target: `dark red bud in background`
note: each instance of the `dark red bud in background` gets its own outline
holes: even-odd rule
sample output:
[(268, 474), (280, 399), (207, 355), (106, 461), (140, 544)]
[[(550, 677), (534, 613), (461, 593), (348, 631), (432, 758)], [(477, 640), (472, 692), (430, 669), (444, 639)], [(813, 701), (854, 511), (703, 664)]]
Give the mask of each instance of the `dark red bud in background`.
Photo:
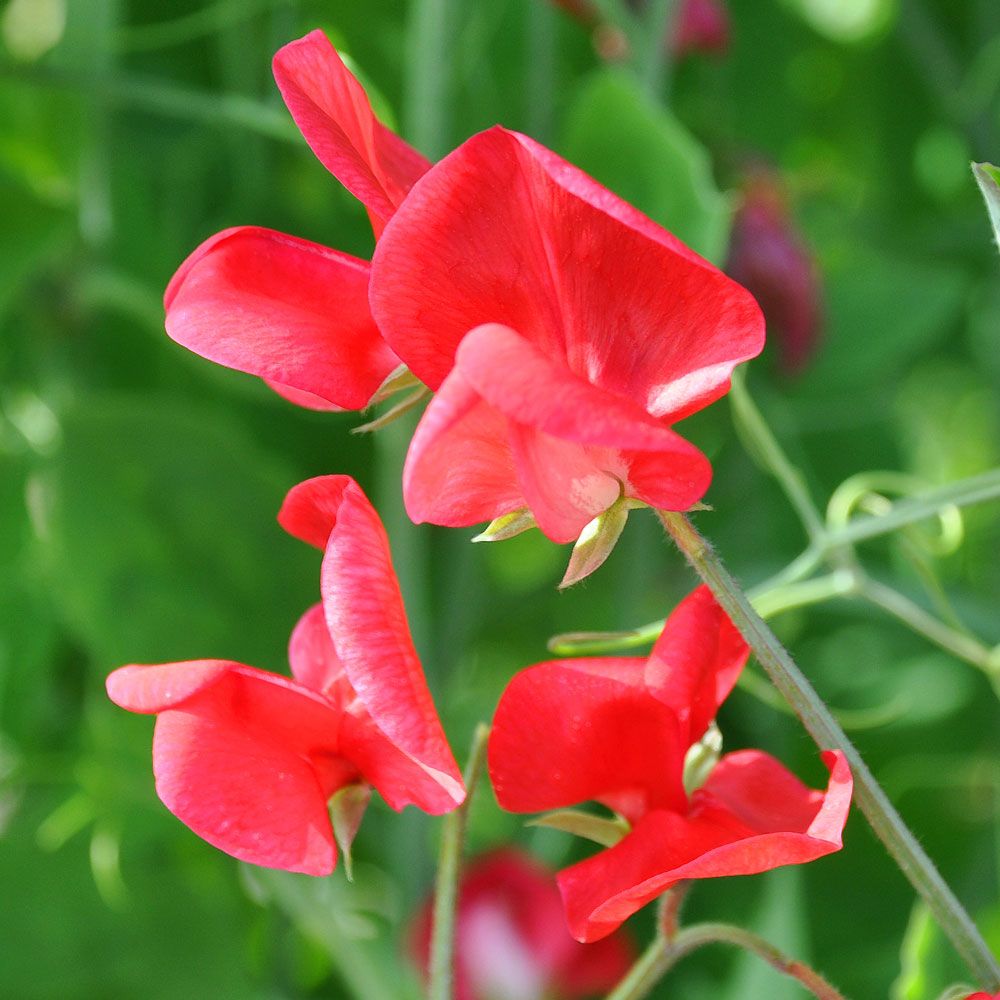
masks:
[(726, 268), (728, 274), (743, 285), (755, 296), (765, 315), (769, 340), (780, 371), (789, 376), (801, 374), (814, 356), (818, 347), (822, 325), (820, 280), (812, 255), (803, 242), (788, 209), (782, 183), (773, 171), (759, 168), (749, 175), (743, 187), (743, 201), (734, 219)]
[(727, 9), (721, 0), (682, 0), (672, 35), (672, 51), (676, 59), (691, 53), (723, 55), (726, 51), (729, 43), (729, 18)]
[[(729, 42), (729, 15), (723, 0), (681, 0), (673, 26), (668, 28), (665, 44), (676, 59), (694, 53), (721, 55), (727, 50)], [(602, 58), (616, 60), (625, 57), (620, 46), (626, 42), (618, 29), (602, 24), (599, 9), (591, 0), (551, 0), (554, 4), (564, 10), (585, 26), (595, 30), (595, 47)], [(627, 7), (640, 16), (648, 5), (648, 0), (627, 0)], [(613, 33), (613, 42), (609, 44), (608, 31)]]

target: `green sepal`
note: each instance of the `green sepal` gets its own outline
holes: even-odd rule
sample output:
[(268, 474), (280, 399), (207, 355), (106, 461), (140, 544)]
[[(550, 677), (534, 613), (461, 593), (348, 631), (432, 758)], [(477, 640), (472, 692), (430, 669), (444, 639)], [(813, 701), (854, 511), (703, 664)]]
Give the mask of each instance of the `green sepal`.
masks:
[(975, 178), (985, 200), (996, 243), (1000, 248), (1000, 168), (988, 163), (972, 163), (972, 168)]
[(686, 793), (690, 795), (704, 784), (720, 757), (722, 748), (722, 735), (713, 719), (700, 740), (689, 748), (685, 757), (683, 772), (683, 783)]
[(505, 540), (516, 536), (530, 529), (537, 528), (537, 524), (529, 508), (521, 508), (493, 520), (482, 532), (471, 539), (474, 542), (491, 542)]
[(529, 821), (526, 825), (530, 826), (551, 828), (572, 834), (595, 842), (605, 847), (613, 847), (623, 839), (631, 830), (629, 825), (622, 817), (606, 818), (575, 810), (555, 810)]
[(422, 386), (420, 380), (412, 374), (405, 364), (399, 364), (385, 379), (369, 401), (368, 406), (372, 406), (385, 400), (395, 393), (408, 389)]
[(617, 501), (585, 526), (575, 545), (565, 574), (559, 585), (560, 590), (565, 589), (581, 581), (598, 569), (606, 560), (611, 553), (625, 527), (632, 502), (621, 496)]
[(429, 396), (431, 391), (421, 384), (417, 389), (400, 400), (388, 409), (370, 421), (351, 429), (351, 433), (355, 434), (370, 433), (381, 429), (394, 422)]
[(329, 808), (335, 840), (343, 857), (345, 874), (348, 881), (353, 881), (353, 876), (351, 846), (356, 835), (371, 796), (371, 785), (358, 783), (344, 786), (333, 795), (329, 803)]

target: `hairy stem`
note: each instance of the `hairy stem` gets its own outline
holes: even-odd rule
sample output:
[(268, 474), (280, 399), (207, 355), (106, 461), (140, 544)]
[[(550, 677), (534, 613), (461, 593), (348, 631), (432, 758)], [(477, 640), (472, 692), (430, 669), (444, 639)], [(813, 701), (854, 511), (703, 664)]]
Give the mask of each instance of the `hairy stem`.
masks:
[(692, 925), (678, 932), (670, 938), (660, 935), (651, 944), (626, 976), (606, 1000), (642, 1000), (669, 969), (687, 955), (704, 946), (719, 943), (741, 948), (758, 956), (779, 972), (798, 981), (819, 1000), (845, 1000), (843, 995), (808, 965), (787, 955), (779, 949), (759, 936), (742, 928), (722, 923), (704, 923)]
[(429, 1000), (452, 1000), (454, 983), (454, 954), (455, 920), (459, 878), (469, 807), (484, 764), (489, 728), (481, 722), (476, 729), (463, 776), (466, 789), (466, 798), (456, 809), (444, 818), (435, 891), (430, 957), (430, 969), (428, 995)]
[(1000, 989), (1000, 966), (960, 903), (897, 812), (836, 720), (722, 563), (720, 558), (683, 513), (657, 512), (665, 528), (701, 578), (706, 582), (753, 650), (759, 662), (821, 749), (841, 749), (846, 755), (854, 776), (857, 802), (874, 831), (918, 893), (926, 901), (935, 918), (978, 981), (992, 990)]

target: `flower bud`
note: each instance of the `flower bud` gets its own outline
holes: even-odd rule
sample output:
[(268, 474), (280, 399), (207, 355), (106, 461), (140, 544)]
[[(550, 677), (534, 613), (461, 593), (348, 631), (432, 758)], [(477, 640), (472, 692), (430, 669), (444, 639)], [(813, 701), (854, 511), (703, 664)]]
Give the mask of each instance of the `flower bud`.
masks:
[(753, 293), (765, 316), (769, 335), (775, 345), (779, 369), (788, 376), (802, 374), (817, 350), (821, 329), (820, 283), (812, 256), (804, 244), (789, 214), (781, 184), (775, 174), (764, 169), (751, 174), (744, 187), (744, 200), (734, 219), (726, 272)]

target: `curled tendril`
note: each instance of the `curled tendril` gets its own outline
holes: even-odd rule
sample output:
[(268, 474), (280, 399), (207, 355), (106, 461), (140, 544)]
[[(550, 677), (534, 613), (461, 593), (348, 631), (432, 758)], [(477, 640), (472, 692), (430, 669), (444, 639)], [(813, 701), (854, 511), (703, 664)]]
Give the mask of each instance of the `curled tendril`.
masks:
[[(892, 497), (909, 497), (925, 491), (932, 485), (912, 474), (895, 471), (867, 471), (850, 477), (842, 482), (832, 494), (827, 507), (826, 519), (828, 528), (833, 532), (846, 526), (856, 511), (875, 516), (885, 516), (892, 508)], [(943, 505), (932, 517), (937, 524), (937, 531), (932, 533), (914, 526), (906, 529), (910, 538), (927, 553), (936, 556), (947, 556), (958, 550), (964, 540), (965, 528), (961, 510), (956, 504)]]

